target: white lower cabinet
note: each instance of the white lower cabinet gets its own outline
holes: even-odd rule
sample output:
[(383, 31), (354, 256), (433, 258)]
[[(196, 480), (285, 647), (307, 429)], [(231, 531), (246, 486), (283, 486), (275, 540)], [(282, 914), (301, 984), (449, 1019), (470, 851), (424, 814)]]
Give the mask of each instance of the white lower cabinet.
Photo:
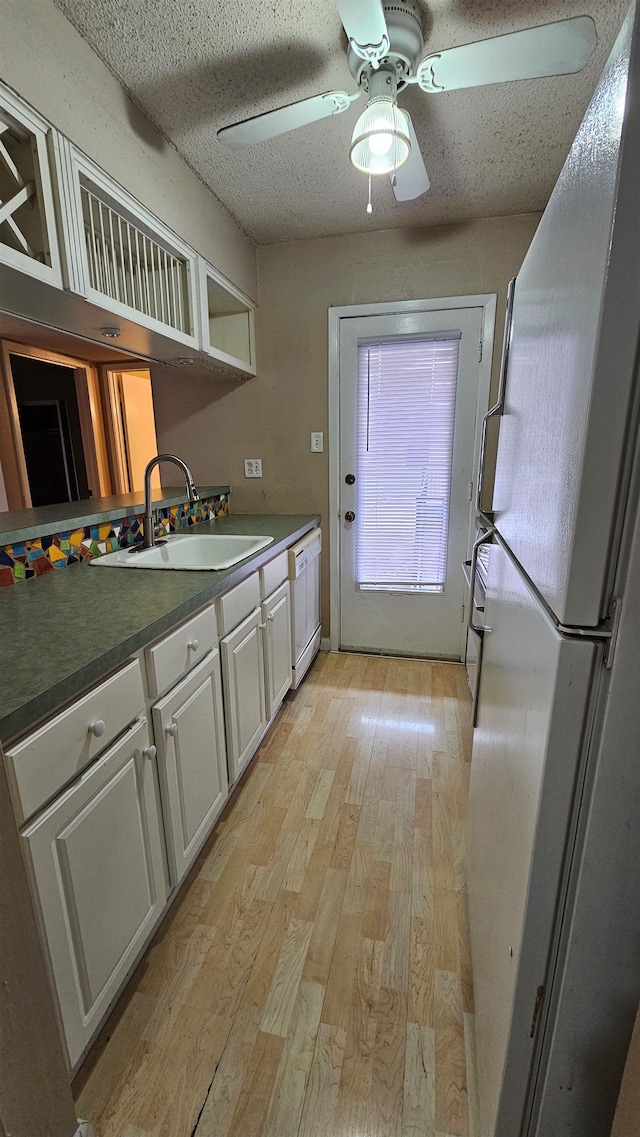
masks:
[[(71, 1067), (75, 1069), (158, 923), (170, 894), (191, 866), (227, 800), (229, 783), (235, 783), (254, 753), (292, 682), (290, 584), (285, 578), (288, 560), (284, 552), (217, 599), (202, 609), (8, 750), (6, 756), (15, 808), (28, 861)], [(146, 657), (149, 695), (145, 696), (139, 658)], [(149, 735), (148, 714), (153, 722), (155, 746)], [(218, 623), (225, 634), (218, 649)]]
[(158, 748), (159, 768), (168, 809), (168, 825), (167, 840), (173, 882), (177, 883), (185, 874), (205, 840), (227, 797), (228, 782), (226, 763), (219, 652), (216, 648), (168, 694), (153, 706), (154, 732)]
[(164, 907), (167, 894), (156, 765), (145, 718), (140, 718), (64, 793), (23, 832), (35, 882), (71, 1065), (75, 1065), (118, 991)]
[(273, 718), (292, 682), (291, 623), (290, 583), (286, 581), (261, 604), (265, 636), (266, 694), (268, 721)]
[(234, 783), (253, 754), (267, 726), (265, 694), (265, 673), (262, 611), (257, 607), (236, 629), (222, 639), (221, 650), (225, 703), (226, 732), (229, 773), (230, 781)]

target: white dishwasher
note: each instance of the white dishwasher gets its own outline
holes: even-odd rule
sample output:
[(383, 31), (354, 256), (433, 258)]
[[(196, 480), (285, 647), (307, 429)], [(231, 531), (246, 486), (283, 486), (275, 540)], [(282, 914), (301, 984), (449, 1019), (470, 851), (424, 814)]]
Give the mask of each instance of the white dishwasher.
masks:
[(292, 675), (292, 689), (297, 688), (318, 651), (321, 637), (320, 610), (320, 573), (321, 529), (315, 528), (289, 550), (289, 579), (291, 583)]

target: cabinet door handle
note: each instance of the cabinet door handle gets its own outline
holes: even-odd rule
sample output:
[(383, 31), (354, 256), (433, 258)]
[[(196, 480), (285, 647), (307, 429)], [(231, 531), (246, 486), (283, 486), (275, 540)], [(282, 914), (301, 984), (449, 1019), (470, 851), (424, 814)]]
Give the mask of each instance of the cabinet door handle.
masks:
[(195, 652), (199, 649), (199, 639), (195, 638), (187, 644), (190, 649)]
[(90, 723), (88, 727), (88, 732), (92, 734), (96, 738), (100, 737), (104, 734), (105, 730), (105, 722), (99, 719)]
[(153, 760), (156, 758), (157, 750), (155, 745), (151, 745), (143, 748), (142, 753), (143, 757)]
[(170, 737), (175, 738), (178, 733), (178, 727), (176, 723), (172, 723), (166, 727), (166, 732)]
[(267, 625), (266, 622), (264, 622), (259, 624), (259, 628), (261, 629), (265, 629)]

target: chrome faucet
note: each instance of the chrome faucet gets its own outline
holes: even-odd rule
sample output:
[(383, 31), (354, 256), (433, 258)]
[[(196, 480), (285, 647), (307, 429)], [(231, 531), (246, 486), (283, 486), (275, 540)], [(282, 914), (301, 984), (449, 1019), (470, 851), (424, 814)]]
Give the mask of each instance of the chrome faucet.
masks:
[(151, 475), (155, 467), (162, 462), (172, 462), (178, 466), (184, 474), (189, 503), (193, 503), (199, 501), (199, 496), (196, 490), (191, 472), (185, 462), (177, 456), (172, 454), (160, 454), (150, 460), (144, 471), (144, 512), (143, 535), (143, 548), (149, 548), (155, 546), (155, 532), (152, 514), (151, 491)]

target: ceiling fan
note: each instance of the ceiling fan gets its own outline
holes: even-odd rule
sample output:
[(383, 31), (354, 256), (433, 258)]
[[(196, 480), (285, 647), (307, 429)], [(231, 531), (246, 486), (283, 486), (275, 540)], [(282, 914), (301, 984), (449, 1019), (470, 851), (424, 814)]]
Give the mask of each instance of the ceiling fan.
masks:
[(347, 63), (359, 89), (355, 92), (329, 91), (222, 128), (217, 133), (220, 140), (233, 148), (252, 145), (347, 110), (366, 91), (369, 99), (355, 126), (350, 147), (351, 162), (368, 175), (389, 174), (397, 201), (411, 200), (428, 191), (430, 182), (409, 113), (397, 105), (397, 94), (411, 83), (430, 94), (509, 81), (575, 73), (585, 66), (597, 42), (594, 22), (589, 16), (579, 16), (424, 55), (424, 39), (419, 10), (411, 0), (335, 0), (348, 41)]

